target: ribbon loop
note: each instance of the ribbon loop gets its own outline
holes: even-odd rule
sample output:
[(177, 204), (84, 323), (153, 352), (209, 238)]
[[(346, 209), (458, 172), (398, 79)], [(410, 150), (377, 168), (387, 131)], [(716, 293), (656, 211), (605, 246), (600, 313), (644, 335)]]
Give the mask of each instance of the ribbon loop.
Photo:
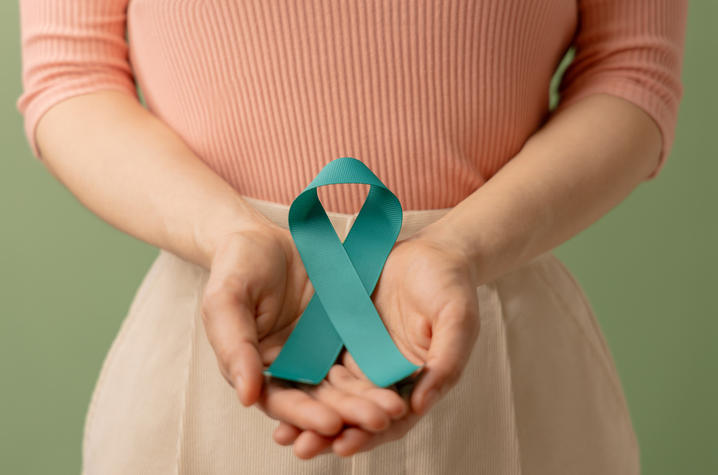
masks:
[[(277, 378), (318, 385), (324, 378), (344, 345), (364, 373), (376, 386), (387, 387), (407, 377), (420, 367), (407, 360), (393, 342), (370, 297), (401, 229), (402, 211), (399, 200), (363, 162), (351, 157), (340, 157), (329, 162), (293, 201), (289, 211), (289, 227), (315, 293), (277, 357), (264, 373)], [(317, 188), (325, 185), (351, 183), (367, 184), (372, 187), (343, 244), (336, 233), (317, 195)]]

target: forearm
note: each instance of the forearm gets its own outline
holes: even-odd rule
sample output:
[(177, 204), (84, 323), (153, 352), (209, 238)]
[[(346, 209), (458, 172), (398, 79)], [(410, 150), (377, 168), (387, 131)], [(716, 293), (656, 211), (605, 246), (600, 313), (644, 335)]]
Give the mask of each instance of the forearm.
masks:
[(660, 147), (660, 132), (651, 118), (635, 105), (614, 96), (599, 94), (587, 97), (555, 115), (528, 140), (520, 152), (489, 180), (440, 219), (422, 231), (468, 255), (479, 283), (489, 282), (538, 255), (557, 246), (589, 226), (623, 200), (646, 177), (656, 164)]
[(148, 243), (170, 251), (208, 269), (216, 244), (227, 232), (256, 224), (257, 219), (263, 219), (231, 186), (204, 164), (172, 130), (129, 96), (116, 91), (102, 91), (69, 98), (51, 107), (38, 123), (36, 134), (38, 146), (45, 166), (60, 181), (90, 210), (116, 228)]

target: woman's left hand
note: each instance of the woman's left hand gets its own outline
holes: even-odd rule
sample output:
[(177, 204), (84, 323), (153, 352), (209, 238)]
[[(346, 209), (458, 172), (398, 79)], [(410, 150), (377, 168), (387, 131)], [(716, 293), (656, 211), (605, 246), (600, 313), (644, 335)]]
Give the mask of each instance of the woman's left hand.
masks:
[[(411, 361), (425, 366), (410, 396), (410, 412), (401, 419), (393, 421), (388, 429), (374, 433), (353, 426), (345, 428), (337, 437), (324, 437), (309, 431), (303, 431), (284, 422), (280, 423), (274, 434), (275, 441), (283, 445), (292, 444), (301, 435), (305, 458), (331, 451), (344, 456), (371, 449), (385, 442), (400, 438), (441, 398), (458, 382), (478, 336), (480, 324), (477, 291), (478, 283), (470, 261), (458, 248), (434, 236), (425, 228), (409, 238), (396, 243), (386, 261), (372, 297), (377, 310), (399, 350)], [(353, 384), (356, 379), (368, 381), (347, 351), (344, 351), (341, 363), (349, 371), (344, 371), (344, 382), (335, 380), (334, 385)]]

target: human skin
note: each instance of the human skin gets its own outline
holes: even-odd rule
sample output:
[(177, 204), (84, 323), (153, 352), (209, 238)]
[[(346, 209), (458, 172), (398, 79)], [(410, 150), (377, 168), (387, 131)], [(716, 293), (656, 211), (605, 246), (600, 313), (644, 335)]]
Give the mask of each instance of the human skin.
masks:
[[(241, 403), (248, 406), (256, 403), (268, 416), (320, 434), (336, 435), (346, 423), (371, 431), (384, 430), (392, 418), (402, 416), (408, 409), (406, 403), (391, 389), (378, 388), (359, 378), (336, 378), (346, 369), (337, 367), (320, 386), (300, 390), (273, 380), (265, 381), (261, 367), (272, 360), (311, 296), (313, 291), (289, 231), (276, 225), (242, 199), (234, 189), (202, 162), (172, 130), (129, 95), (115, 91), (100, 91), (71, 97), (52, 106), (37, 123), (36, 136), (40, 156), (48, 170), (90, 210), (116, 228), (146, 242), (169, 251), (208, 270), (209, 278), (203, 294), (202, 311), (203, 322), (221, 373), (234, 388)], [(256, 317), (246, 309), (260, 309)]]
[[(205, 304), (205, 322), (226, 322), (214, 326), (216, 335), (233, 331), (232, 341), (213, 336), (211, 323), (207, 329), (222, 372), (234, 386), (243, 405), (257, 403), (271, 417), (281, 420), (274, 439), (283, 444), (293, 444), (296, 455), (304, 459), (329, 450), (345, 456), (403, 435), (426, 410), (426, 395), (435, 387), (443, 397), (460, 375), (467, 354), (446, 354), (431, 364), (411, 395), (411, 414), (401, 418), (404, 411), (388, 391), (364, 385), (348, 359), (336, 366), (320, 388), (300, 390), (265, 382), (258, 369), (265, 357), (260, 350), (258, 330), (245, 312), (229, 298), (242, 282), (228, 267), (211, 269), (221, 253), (228, 255), (259, 234), (273, 237), (265, 255), (294, 279), (278, 284), (256, 278), (263, 297), (272, 294), (266, 289), (295, 288), (287, 306), (301, 309), (311, 291), (299, 266), (292, 264), (288, 236), (239, 198), (233, 189), (199, 160), (174, 132), (127, 95), (112, 90), (72, 97), (55, 105), (42, 117), (37, 128), (38, 146), (50, 171), (89, 209), (120, 230), (210, 269), (210, 283), (225, 291), (209, 289), (208, 296), (216, 301)], [(457, 294), (495, 278), (584, 229), (628, 195), (654, 167), (661, 141), (656, 124), (641, 110), (627, 101), (607, 95), (593, 95), (564, 110), (533, 135), (516, 156), (486, 183), (439, 220), (423, 229), (403, 248), (422, 246), (456, 264), (443, 270), (447, 283), (453, 280)], [(380, 278), (374, 294), (387, 296), (375, 303), (381, 315), (383, 303), (401, 300), (400, 291), (410, 296), (412, 289)], [(382, 273), (400, 275), (401, 261), (392, 251)], [(408, 320), (386, 314), (387, 325), (396, 337)], [(468, 325), (478, 325), (468, 302), (465, 314), (451, 312)], [(365, 410), (354, 412), (355, 405), (339, 402), (363, 398)], [(271, 303), (279, 316), (293, 313), (276, 302)], [(433, 331), (427, 355), (440, 340)], [(463, 331), (458, 325), (446, 325), (455, 333)], [(471, 348), (470, 338), (461, 347)], [(415, 287), (427, 284), (415, 279)], [(350, 426), (342, 431), (341, 420)], [(387, 428), (387, 416), (394, 421)]]
[[(493, 280), (581, 232), (626, 198), (656, 167), (662, 139), (657, 124), (641, 109), (627, 100), (606, 94), (594, 94), (580, 100), (558, 112), (530, 137), (520, 151), (494, 176), (446, 214), (405, 241), (397, 244), (387, 260), (372, 297), (379, 313), (400, 349), (411, 360), (426, 363), (427, 369), (410, 395), (411, 411), (404, 417), (394, 420), (390, 428), (374, 433), (355, 427), (345, 428), (339, 436), (328, 437), (281, 422), (274, 432), (274, 440), (281, 445), (291, 445), (306, 459), (331, 451), (342, 456), (349, 456), (403, 436), (458, 380), (477, 336), (479, 308), (469, 294), (475, 287)], [(348, 353), (344, 353), (343, 363), (355, 376), (364, 377)], [(450, 294), (457, 305), (444, 307)], [(426, 397), (435, 389), (437, 398)], [(455, 332), (451, 328), (465, 329), (463, 333)], [(450, 308), (440, 317), (441, 308)]]

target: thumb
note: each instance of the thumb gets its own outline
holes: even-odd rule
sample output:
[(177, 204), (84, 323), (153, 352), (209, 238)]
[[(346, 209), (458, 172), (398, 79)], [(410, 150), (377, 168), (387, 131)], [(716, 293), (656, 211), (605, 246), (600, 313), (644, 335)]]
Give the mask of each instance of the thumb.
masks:
[(413, 411), (423, 414), (458, 382), (465, 367), (479, 333), (479, 322), (478, 311), (474, 311), (465, 305), (459, 305), (455, 299), (442, 309), (432, 326), (432, 335), (424, 369), (420, 378), (412, 392), (410, 402)]
[(247, 298), (226, 291), (215, 294), (207, 295), (203, 303), (203, 319), (207, 336), (215, 352), (220, 369), (224, 377), (235, 389), (242, 404), (246, 406), (252, 405), (258, 400), (264, 378), (263, 373), (263, 363), (259, 352), (256, 322), (251, 303)]

